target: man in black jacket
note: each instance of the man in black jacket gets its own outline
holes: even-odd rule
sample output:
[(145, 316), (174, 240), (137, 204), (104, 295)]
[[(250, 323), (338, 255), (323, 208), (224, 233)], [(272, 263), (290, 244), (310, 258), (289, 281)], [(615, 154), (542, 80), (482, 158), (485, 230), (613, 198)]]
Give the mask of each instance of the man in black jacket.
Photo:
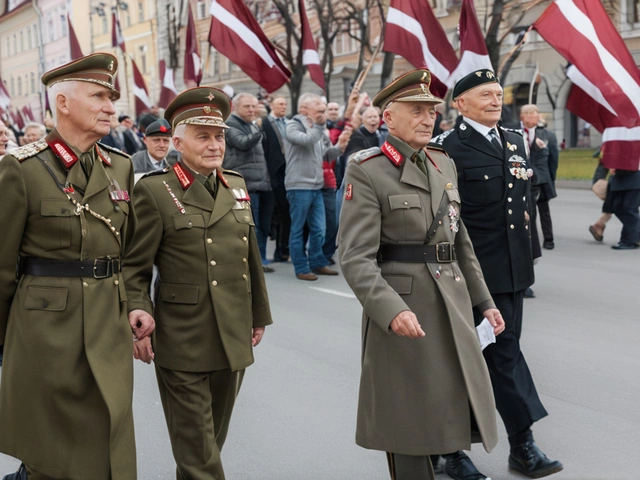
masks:
[(274, 271), (266, 257), (266, 246), (274, 203), (273, 194), (262, 143), (263, 133), (260, 128), (262, 119), (256, 119), (256, 112), (258, 101), (256, 97), (248, 93), (239, 93), (233, 99), (233, 112), (227, 121), (228, 129), (226, 136), (227, 147), (223, 164), (223, 168), (236, 171), (244, 176), (251, 202), (251, 206), (264, 272), (269, 273)]
[[(462, 219), (467, 228), (486, 281), (493, 298), (505, 321), (506, 330), (497, 338), (496, 343), (487, 347), (483, 352), (490, 372), (497, 407), (507, 431), (511, 448), (508, 466), (536, 479), (562, 470), (561, 462), (549, 460), (536, 445), (530, 428), (534, 422), (546, 416), (546, 411), (539, 398), (530, 372), (520, 348), (520, 337), (522, 329), (524, 290), (534, 282), (533, 263), (529, 234), (530, 224), (530, 178), (533, 174), (522, 135), (496, 127), (501, 115), (502, 99), (502, 88), (491, 70), (479, 70), (462, 78), (454, 88), (453, 97), (462, 116), (456, 127), (435, 138), (432, 142), (444, 148), (455, 162), (458, 172)], [(447, 473), (453, 478), (461, 480), (479, 480), (485, 478), (462, 451), (447, 456)], [(476, 324), (483, 320), (480, 312), (474, 312)]]

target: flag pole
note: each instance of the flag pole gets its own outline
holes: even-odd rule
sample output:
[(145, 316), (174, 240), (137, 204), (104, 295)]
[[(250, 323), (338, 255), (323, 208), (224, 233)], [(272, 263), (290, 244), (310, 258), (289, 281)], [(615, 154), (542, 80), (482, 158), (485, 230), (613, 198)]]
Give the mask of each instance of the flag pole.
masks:
[(358, 76), (354, 85), (353, 89), (357, 88), (359, 92), (375, 60), (381, 49), (383, 42), (382, 35), (380, 40), (369, 61), (367, 66)]

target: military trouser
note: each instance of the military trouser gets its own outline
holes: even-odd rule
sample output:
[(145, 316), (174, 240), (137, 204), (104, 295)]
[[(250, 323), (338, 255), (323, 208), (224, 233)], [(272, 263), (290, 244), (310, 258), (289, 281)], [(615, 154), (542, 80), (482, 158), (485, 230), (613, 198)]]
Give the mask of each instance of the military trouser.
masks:
[(177, 465), (176, 474), (177, 480), (225, 480), (220, 456), (220, 452), (225, 441), (234, 404), (242, 382), (244, 370), (233, 372), (228, 369), (209, 372), (179, 372), (156, 366), (156, 372), (161, 400), (170, 437), (173, 455)]
[(429, 455), (417, 456), (407, 455), (387, 452), (387, 459), (391, 480), (435, 480), (435, 476)]

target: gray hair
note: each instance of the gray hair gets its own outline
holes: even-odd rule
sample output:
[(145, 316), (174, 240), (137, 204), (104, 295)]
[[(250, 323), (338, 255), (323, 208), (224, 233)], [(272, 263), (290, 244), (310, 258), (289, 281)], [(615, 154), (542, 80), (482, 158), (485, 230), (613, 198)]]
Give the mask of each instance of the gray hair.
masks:
[(257, 101), (257, 97), (252, 94), (246, 92), (242, 92), (235, 95), (232, 100), (232, 105), (233, 111), (237, 111), (238, 105), (241, 100), (245, 98), (249, 98)]
[(173, 132), (173, 137), (177, 137), (181, 139), (183, 139), (186, 131), (187, 124), (181, 124), (177, 126), (176, 126)]
[(322, 101), (321, 97), (319, 95), (312, 93), (304, 93), (299, 97), (298, 102), (298, 110), (299, 112), (301, 106), (305, 106), (313, 102), (318, 101)]
[(43, 124), (35, 122), (29, 122), (23, 127), (23, 131), (26, 135), (27, 130), (30, 129), (36, 129), (38, 130), (38, 134), (41, 138), (45, 136), (46, 134), (46, 128)]
[(56, 100), (59, 95), (70, 95), (74, 87), (77, 83), (77, 81), (63, 81), (55, 84), (48, 88), (47, 95), (48, 95), (49, 103), (54, 124), (58, 123), (57, 122), (57, 105)]

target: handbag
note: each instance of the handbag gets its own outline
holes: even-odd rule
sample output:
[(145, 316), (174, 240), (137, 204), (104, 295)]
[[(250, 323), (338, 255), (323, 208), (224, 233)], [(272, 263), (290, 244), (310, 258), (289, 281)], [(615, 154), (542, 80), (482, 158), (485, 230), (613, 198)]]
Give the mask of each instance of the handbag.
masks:
[(594, 193), (599, 199), (604, 201), (605, 200), (608, 183), (606, 179), (599, 179), (593, 184), (591, 189)]

